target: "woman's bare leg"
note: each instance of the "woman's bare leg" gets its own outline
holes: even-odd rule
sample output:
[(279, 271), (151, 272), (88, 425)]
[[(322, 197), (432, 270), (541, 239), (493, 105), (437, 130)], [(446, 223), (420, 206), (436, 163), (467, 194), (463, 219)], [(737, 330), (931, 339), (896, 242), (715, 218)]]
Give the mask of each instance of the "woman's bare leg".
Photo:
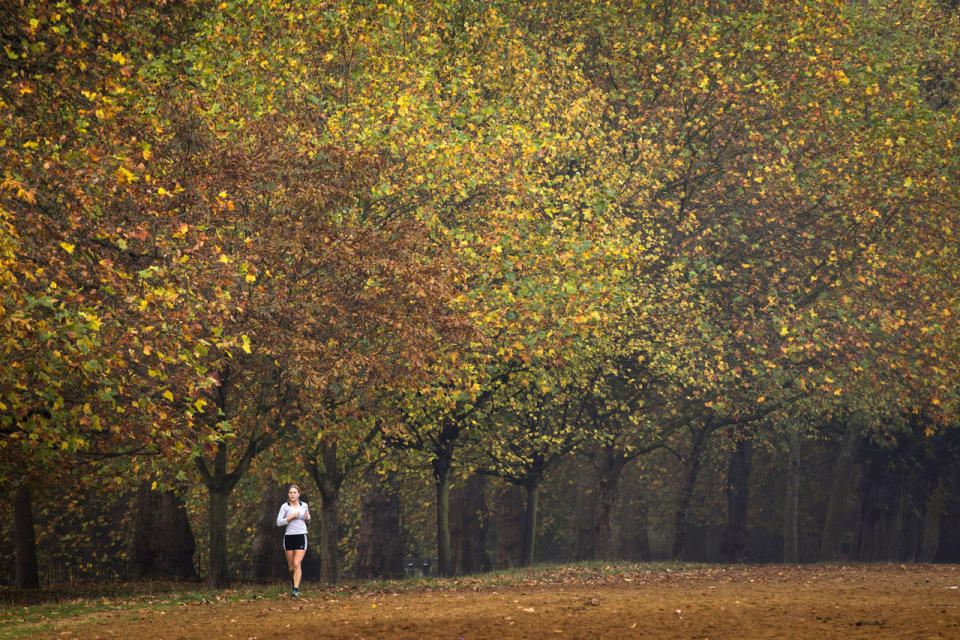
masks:
[(296, 550), (285, 550), (285, 554), (291, 579), (292, 584), (296, 587), (299, 581), (299, 577), (296, 575), (299, 570), (299, 563), (295, 564), (295, 558)]
[(287, 552), (293, 554), (291, 572), (293, 580), (293, 585), (295, 589), (298, 589), (300, 584), (302, 575), (301, 564), (307, 550), (295, 550), (292, 552)]

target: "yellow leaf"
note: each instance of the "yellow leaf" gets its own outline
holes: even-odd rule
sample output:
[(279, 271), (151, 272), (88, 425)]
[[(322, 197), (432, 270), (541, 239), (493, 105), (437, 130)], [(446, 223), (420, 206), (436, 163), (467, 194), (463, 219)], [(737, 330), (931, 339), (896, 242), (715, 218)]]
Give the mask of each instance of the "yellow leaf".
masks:
[(118, 63), (122, 65), (126, 63), (126, 60), (122, 53), (118, 52), (111, 55), (111, 60)]
[(139, 178), (137, 176), (122, 166), (118, 168), (116, 173), (119, 184), (126, 184), (137, 180)]
[(75, 248), (75, 245), (64, 242), (61, 242), (60, 245), (67, 253), (72, 254)]
[(229, 257), (224, 254), (222, 254), (219, 259), (219, 262), (226, 264), (231, 262), (229, 261), (231, 261)]
[(174, 397), (171, 391), (167, 390), (163, 392), (163, 397), (172, 402), (174, 399)]

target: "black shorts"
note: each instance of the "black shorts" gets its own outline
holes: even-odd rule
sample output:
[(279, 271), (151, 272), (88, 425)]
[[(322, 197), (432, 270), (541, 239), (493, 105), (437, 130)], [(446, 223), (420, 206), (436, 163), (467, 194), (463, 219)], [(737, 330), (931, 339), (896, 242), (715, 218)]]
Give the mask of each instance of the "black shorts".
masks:
[(284, 548), (286, 551), (293, 550), (307, 550), (307, 535), (305, 534), (284, 535)]

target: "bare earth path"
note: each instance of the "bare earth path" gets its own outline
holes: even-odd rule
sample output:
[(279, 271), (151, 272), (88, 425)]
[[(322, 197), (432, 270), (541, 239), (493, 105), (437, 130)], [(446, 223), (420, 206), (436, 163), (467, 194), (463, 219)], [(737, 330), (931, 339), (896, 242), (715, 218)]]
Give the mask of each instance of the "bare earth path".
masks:
[(352, 596), (310, 595), (309, 589), (302, 598), (267, 598), (231, 603), (218, 602), (162, 608), (129, 608), (68, 618), (36, 628), (35, 638), (231, 639), (412, 638), (470, 639), (481, 638), (782, 638), (786, 639), (863, 638), (960, 638), (960, 566), (874, 566), (776, 566), (637, 571), (611, 575), (553, 574), (509, 586), (488, 586), (484, 578), (451, 580), (429, 589)]

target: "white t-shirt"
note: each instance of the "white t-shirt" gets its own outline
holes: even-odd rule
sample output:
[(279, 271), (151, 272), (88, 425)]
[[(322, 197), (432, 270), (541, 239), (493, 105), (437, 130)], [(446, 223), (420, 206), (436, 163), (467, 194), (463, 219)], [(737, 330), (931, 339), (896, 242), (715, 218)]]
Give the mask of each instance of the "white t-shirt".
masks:
[[(286, 527), (286, 535), (307, 534), (307, 527), (305, 518), (309, 518), (309, 511), (307, 503), (301, 501), (298, 506), (291, 506), (288, 502), (284, 502), (281, 507), (277, 519), (277, 526), (282, 527)], [(297, 512), (297, 516), (293, 519), (287, 522), (286, 518), (293, 512)]]

